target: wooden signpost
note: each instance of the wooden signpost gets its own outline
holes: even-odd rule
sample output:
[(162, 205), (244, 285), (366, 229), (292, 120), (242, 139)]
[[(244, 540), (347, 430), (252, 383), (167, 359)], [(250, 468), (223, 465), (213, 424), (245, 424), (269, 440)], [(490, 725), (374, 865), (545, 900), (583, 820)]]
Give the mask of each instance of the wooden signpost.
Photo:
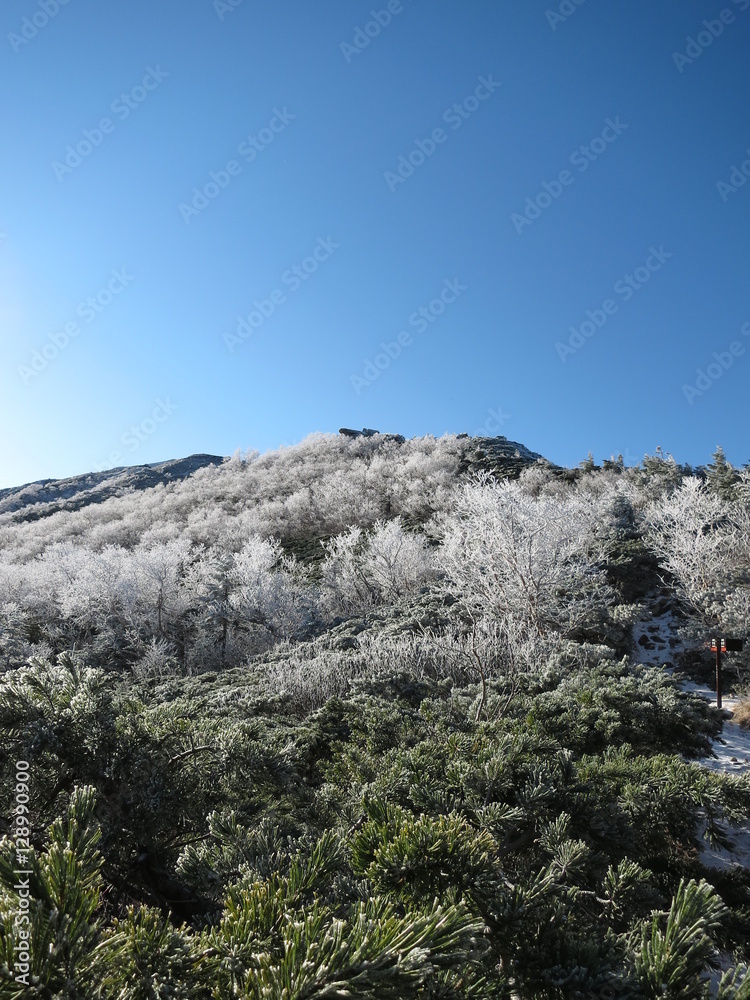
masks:
[(716, 653), (716, 688), (717, 708), (722, 708), (722, 689), (721, 656), (722, 652), (740, 652), (743, 648), (743, 641), (738, 639), (715, 637), (711, 637), (711, 650)]

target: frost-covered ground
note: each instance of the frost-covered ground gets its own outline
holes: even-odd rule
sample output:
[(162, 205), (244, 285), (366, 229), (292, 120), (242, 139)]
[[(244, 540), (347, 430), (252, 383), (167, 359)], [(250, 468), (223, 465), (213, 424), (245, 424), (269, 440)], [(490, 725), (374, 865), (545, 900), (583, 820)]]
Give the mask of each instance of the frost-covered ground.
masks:
[[(674, 670), (673, 657), (685, 648), (678, 634), (679, 624), (669, 609), (657, 615), (646, 612), (634, 628), (634, 651), (640, 662), (663, 667), (670, 673)], [(712, 743), (713, 755), (699, 760), (701, 765), (712, 770), (739, 775), (750, 774), (750, 731), (742, 728), (732, 721), (732, 713), (738, 703), (736, 699), (723, 697), (722, 706), (725, 711), (725, 721), (721, 735)], [(732, 847), (728, 850), (710, 848), (705, 844), (703, 851), (703, 861), (709, 867), (731, 869), (735, 864), (750, 868), (750, 819), (744, 826), (727, 831)], [(715, 705), (716, 693), (712, 687), (685, 680), (680, 683), (683, 690), (698, 693)], [(707, 661), (714, 655), (706, 650)], [(661, 610), (658, 602), (653, 610)]]

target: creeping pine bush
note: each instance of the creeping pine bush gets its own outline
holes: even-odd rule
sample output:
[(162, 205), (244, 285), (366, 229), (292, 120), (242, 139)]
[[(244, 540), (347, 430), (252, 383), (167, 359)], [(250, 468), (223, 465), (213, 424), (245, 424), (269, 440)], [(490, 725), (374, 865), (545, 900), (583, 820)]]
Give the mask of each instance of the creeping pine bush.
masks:
[(265, 669), (269, 694), (273, 693), (287, 698), (297, 711), (308, 712), (320, 707), (331, 698), (346, 696), (352, 679), (367, 670), (367, 665), (361, 656), (353, 656), (351, 652), (327, 648), (319, 644), (309, 643), (278, 652)]
[[(697, 752), (716, 724), (710, 705), (681, 694), (668, 677), (611, 660), (598, 671), (562, 657), (547, 670), (518, 673), (516, 694), (502, 715), (491, 710), (502, 676), (488, 680), (487, 711), (476, 721), (476, 687), (425, 680), (409, 690), (366, 684), (297, 719), (248, 701), (213, 696), (255, 684), (253, 673), (172, 678), (155, 700), (114, 675), (69, 662), (33, 665), (0, 685), (0, 720), (11, 760), (27, 759), (34, 777), (29, 807), (34, 836), (33, 945), (39, 952), (27, 992), (10, 978), (19, 890), (7, 840), (0, 851), (0, 996), (77, 995), (97, 998), (150, 997), (156, 989), (193, 997), (381, 996), (521, 997), (576, 997), (585, 991), (625, 988), (634, 996), (693, 996), (718, 946), (741, 957), (749, 930), (750, 879), (737, 875), (727, 900), (714, 871), (701, 867), (701, 830), (720, 840), (750, 809), (749, 782), (688, 763), (673, 751)], [(724, 997), (739, 998), (746, 987), (741, 967), (728, 978)], [(10, 815), (13, 786), (7, 771), (2, 786), (4, 815)]]
[(439, 631), (421, 628), (417, 631), (406, 629), (396, 634), (373, 628), (362, 631), (341, 649), (326, 636), (309, 643), (278, 646), (261, 669), (265, 672), (269, 693), (284, 695), (297, 710), (310, 711), (323, 705), (328, 698), (345, 696), (357, 682), (369, 682), (405, 674), (419, 681), (450, 681), (460, 686), (479, 684), (485, 693), (489, 679), (503, 680), (513, 689), (518, 673), (539, 670), (555, 643), (514, 621), (483, 618), (473, 622), (455, 623)]

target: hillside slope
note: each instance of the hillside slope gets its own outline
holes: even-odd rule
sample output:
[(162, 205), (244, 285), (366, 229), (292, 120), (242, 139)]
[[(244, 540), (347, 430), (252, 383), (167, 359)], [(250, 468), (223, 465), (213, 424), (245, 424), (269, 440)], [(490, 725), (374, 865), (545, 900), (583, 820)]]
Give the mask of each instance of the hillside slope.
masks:
[[(750, 986), (750, 873), (743, 847), (750, 810), (750, 773), (719, 753), (724, 716), (660, 663), (671, 658), (707, 627), (731, 634), (744, 621), (750, 565), (750, 473), (698, 480), (658, 455), (631, 469), (618, 462), (560, 470), (514, 441), (453, 435), (409, 439), (372, 432), (313, 435), (293, 447), (171, 467), (187, 473), (151, 483), (152, 468), (123, 470), (100, 482), (47, 485), (47, 500), (0, 514), (0, 830), (10, 836), (0, 842), (0, 997), (29, 1000), (41, 992), (114, 1000), (178, 993), (188, 1000), (343, 996), (469, 1000), (576, 1000), (598, 997), (746, 1000)], [(35, 913), (27, 946), (38, 981), (18, 991), (7, 975), (24, 947), (13, 921), (26, 904)], [(13, 837), (32, 853), (29, 903), (13, 865)], [(98, 486), (121, 493), (90, 501)], [(716, 968), (728, 971), (719, 995)]]
[(94, 472), (59, 480), (48, 479), (0, 490), (0, 514), (13, 513), (16, 521), (37, 519), (57, 512), (78, 510), (93, 503), (101, 503), (111, 498), (185, 479), (201, 468), (219, 465), (225, 460), (218, 456), (196, 454), (186, 458), (150, 464), (116, 468), (100, 472)]

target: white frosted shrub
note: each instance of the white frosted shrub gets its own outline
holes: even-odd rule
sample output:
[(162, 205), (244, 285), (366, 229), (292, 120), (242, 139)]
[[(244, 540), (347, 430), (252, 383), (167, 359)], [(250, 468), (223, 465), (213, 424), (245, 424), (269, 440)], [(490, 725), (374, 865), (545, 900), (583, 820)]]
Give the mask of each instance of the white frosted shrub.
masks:
[(379, 604), (393, 602), (416, 591), (435, 577), (434, 558), (423, 536), (405, 530), (400, 518), (396, 517), (390, 521), (378, 520), (369, 535), (356, 526), (329, 541), (325, 546), (327, 555), (322, 567), (321, 598), (325, 612), (332, 614), (360, 613)]
[(723, 500), (696, 477), (690, 477), (673, 493), (654, 502), (647, 508), (645, 517), (647, 541), (676, 582), (679, 592), (698, 618), (706, 624), (735, 624), (745, 605), (744, 589), (750, 577), (750, 505), (740, 489), (740, 499), (734, 502)]
[(476, 619), (486, 616), (515, 621), (541, 635), (552, 631), (566, 634), (602, 613), (615, 599), (599, 566), (605, 557), (609, 501), (572, 493), (562, 497), (528, 495), (519, 482), (496, 482), (484, 474), (456, 489), (452, 512), (437, 517), (435, 524), (444, 541), (437, 554), (437, 565), (447, 573), (446, 588), (455, 595)]

